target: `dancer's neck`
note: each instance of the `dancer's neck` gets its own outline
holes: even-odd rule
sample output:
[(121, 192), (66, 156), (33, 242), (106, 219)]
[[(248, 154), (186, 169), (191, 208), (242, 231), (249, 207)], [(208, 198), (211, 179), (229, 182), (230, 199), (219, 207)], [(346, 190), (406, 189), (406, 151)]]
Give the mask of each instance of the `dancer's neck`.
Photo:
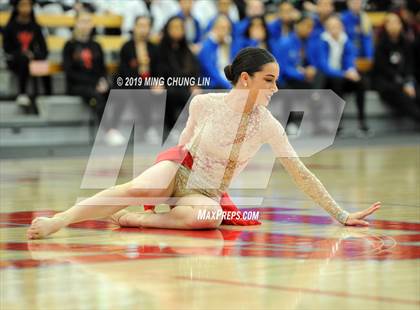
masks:
[(250, 93), (249, 89), (234, 88), (226, 95), (225, 99), (225, 103), (229, 105), (232, 109), (240, 113), (249, 113), (253, 111), (255, 104), (251, 99), (250, 97)]

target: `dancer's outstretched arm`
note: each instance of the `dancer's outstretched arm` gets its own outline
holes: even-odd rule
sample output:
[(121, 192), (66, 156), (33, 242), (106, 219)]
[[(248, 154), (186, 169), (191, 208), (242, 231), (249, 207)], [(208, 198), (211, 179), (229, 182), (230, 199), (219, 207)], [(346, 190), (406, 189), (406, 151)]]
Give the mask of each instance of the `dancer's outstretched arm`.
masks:
[(319, 205), (338, 221), (345, 225), (357, 225), (368, 226), (369, 224), (364, 218), (377, 210), (380, 206), (380, 202), (377, 202), (367, 209), (360, 212), (353, 213), (349, 213), (341, 208), (328, 192), (316, 176), (312, 173), (309, 170), (301, 161), (298, 157), (286, 158), (284, 157), (279, 160), (293, 179), (299, 188), (315, 202)]
[(376, 202), (370, 207), (362, 211), (353, 213), (349, 213), (341, 208), (335, 200), (331, 196), (316, 176), (310, 172), (308, 168), (304, 165), (289, 142), (286, 134), (280, 123), (269, 113), (266, 119), (266, 131), (268, 132), (266, 141), (270, 144), (274, 152), (299, 188), (315, 202), (330, 214), (331, 216), (344, 225), (352, 226), (357, 225), (367, 226), (370, 224), (363, 219), (381, 207), (380, 202)]

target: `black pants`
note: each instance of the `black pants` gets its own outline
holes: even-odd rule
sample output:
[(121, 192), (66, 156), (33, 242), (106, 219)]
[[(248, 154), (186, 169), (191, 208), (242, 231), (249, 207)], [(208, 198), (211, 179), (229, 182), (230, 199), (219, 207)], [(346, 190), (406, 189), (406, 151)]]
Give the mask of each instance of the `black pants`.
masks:
[(406, 95), (403, 90), (403, 86), (380, 78), (376, 78), (374, 85), (376, 90), (378, 91), (381, 98), (396, 114), (398, 116), (407, 116), (413, 119), (413, 120), (420, 121), (420, 112), (419, 93), (420, 89), (418, 87), (416, 90), (416, 98), (413, 98)]
[(189, 87), (169, 87), (167, 90), (167, 96), (164, 121), (163, 141), (165, 141), (168, 136), (170, 132), (173, 128), (177, 121), (179, 116), (187, 102), (191, 94)]
[[(35, 77), (30, 76), (29, 67), (29, 60), (25, 55), (20, 55), (15, 57), (8, 61), (8, 68), (17, 76), (18, 80), (19, 94), (28, 94), (27, 85), (31, 77), (33, 83), (33, 96), (37, 96), (40, 92), (39, 91), (39, 84), (38, 86), (39, 79)], [(43, 83), (45, 94), (50, 95), (51, 93), (51, 79), (48, 75), (40, 78)]]
[(108, 94), (108, 93), (103, 94), (96, 91), (96, 87), (91, 85), (72, 85), (68, 90), (69, 95), (80, 96), (83, 98), (85, 103), (87, 104), (94, 114), (96, 122), (99, 124), (102, 118), (104, 111)]
[(360, 123), (365, 123), (365, 79), (362, 77), (361, 81), (356, 82), (343, 78), (335, 78), (327, 77), (325, 80), (324, 88), (333, 90), (337, 95), (343, 98), (345, 94), (350, 93), (354, 93), (356, 97), (356, 102), (358, 115), (358, 119)]
[(136, 90), (127, 89), (123, 92), (121, 92), (118, 103), (113, 103), (113, 108), (111, 116), (107, 121), (106, 125), (106, 129), (117, 128), (126, 109), (131, 109), (134, 118), (135, 126), (141, 126), (144, 134), (153, 124), (153, 114), (154, 108), (159, 102), (157, 96), (151, 93), (150, 89), (145, 89), (141, 93), (141, 97)]
[[(312, 96), (312, 91), (309, 91), (314, 89), (314, 92), (322, 86), (322, 76), (318, 73), (312, 81), (289, 79), (286, 82), (285, 88), (287, 89), (308, 90), (308, 92), (305, 92), (303, 97), (296, 93), (297, 94), (290, 93), (287, 98), (284, 98), (283, 109), (284, 113), (291, 110), (291, 105), (296, 104), (309, 104), (310, 111), (311, 115), (311, 120), (313, 124), (315, 131), (320, 130), (322, 126), (320, 118), (320, 111), (319, 104), (315, 102), (312, 98), (316, 98), (316, 96)], [(295, 114), (291, 114), (289, 121), (291, 123), (295, 123), (299, 122), (299, 117)]]

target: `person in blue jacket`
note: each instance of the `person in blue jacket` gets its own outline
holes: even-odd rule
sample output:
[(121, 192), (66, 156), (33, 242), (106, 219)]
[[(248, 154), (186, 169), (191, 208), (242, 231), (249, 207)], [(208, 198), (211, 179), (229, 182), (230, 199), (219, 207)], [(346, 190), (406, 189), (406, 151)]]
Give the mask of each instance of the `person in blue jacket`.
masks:
[(193, 0), (179, 0), (179, 4), (181, 9), (177, 16), (184, 20), (185, 30), (185, 35), (188, 43), (196, 44), (200, 42), (202, 37), (202, 33), (199, 21), (192, 14), (191, 9), (192, 11)]
[(314, 22), (313, 36), (317, 37), (318, 38), (325, 30), (325, 23), (328, 18), (333, 14), (334, 14), (334, 5), (332, 0), (318, 0), (315, 7), (316, 11), (316, 13), (314, 17), (313, 16)]
[(249, 25), (252, 18), (258, 16), (263, 16), (265, 13), (265, 8), (263, 2), (259, 0), (250, 0), (246, 1), (246, 16), (239, 21), (235, 23), (232, 23), (232, 36), (236, 39), (242, 39), (245, 37), (247, 29), (249, 28)]
[(215, 21), (213, 27), (206, 40), (203, 41), (202, 47), (198, 55), (199, 60), (203, 77), (210, 77), (210, 85), (207, 87), (214, 89), (229, 89), (232, 87), (231, 83), (227, 80), (224, 74), (224, 67), (228, 64), (230, 64), (235, 55), (234, 56), (235, 49), (232, 40), (231, 32), (232, 26), (229, 19), (226, 15), (219, 15)]
[(356, 56), (365, 58), (372, 59), (374, 52), (372, 29), (367, 13), (362, 10), (362, 0), (347, 0), (348, 10), (343, 12), (341, 15), (341, 19), (345, 28), (346, 33), (350, 40), (353, 44), (356, 50)]
[(273, 54), (277, 43), (276, 40), (272, 39), (269, 33), (266, 22), (264, 16), (255, 16), (250, 18), (247, 28), (245, 29), (244, 36), (233, 40), (233, 54), (236, 55), (242, 48), (249, 47), (258, 47), (266, 49)]
[(283, 38), (280, 40), (275, 53), (280, 64), (281, 70), (281, 80), (285, 82), (286, 88), (303, 89), (319, 88), (320, 84), (316, 78), (318, 72), (317, 67), (317, 59), (315, 58), (317, 46), (314, 40), (310, 38), (313, 28), (313, 20), (307, 16), (302, 16), (295, 24), (295, 30), (287, 37)]
[[(284, 88), (293, 89), (319, 89), (322, 85), (322, 77), (316, 67), (316, 53), (317, 46), (311, 37), (314, 22), (310, 16), (301, 16), (296, 22), (294, 26), (295, 30), (285, 37), (280, 40), (275, 53), (280, 65), (281, 71), (280, 83)], [(315, 100), (316, 96), (307, 96), (310, 101), (309, 104), (311, 119), (313, 127), (313, 133), (316, 135), (328, 132), (325, 126), (320, 122), (319, 103)], [(296, 93), (284, 92), (283, 113), (287, 113), (291, 110), (290, 106), (295, 104), (300, 105), (308, 101), (306, 100), (302, 101), (302, 97)], [(291, 113), (289, 122), (286, 126), (286, 130), (289, 134), (293, 134), (298, 128), (298, 116)]]
[(268, 24), (268, 29), (270, 36), (274, 39), (279, 39), (283, 36), (287, 36), (293, 29), (293, 23), (300, 17), (300, 13), (294, 7), (290, 2), (284, 1), (279, 4), (278, 9), (278, 17), (276, 18)]
[(319, 44), (319, 58), (317, 63), (318, 67), (325, 77), (325, 81), (324, 88), (331, 89), (343, 99), (345, 93), (351, 92), (356, 94), (356, 101), (358, 112), (359, 129), (364, 134), (368, 134), (368, 128), (366, 124), (364, 109), (365, 103), (365, 89), (364, 82), (355, 67), (355, 53), (353, 44), (348, 38), (344, 30), (343, 24), (338, 16), (332, 15), (326, 20), (326, 31), (321, 34)]

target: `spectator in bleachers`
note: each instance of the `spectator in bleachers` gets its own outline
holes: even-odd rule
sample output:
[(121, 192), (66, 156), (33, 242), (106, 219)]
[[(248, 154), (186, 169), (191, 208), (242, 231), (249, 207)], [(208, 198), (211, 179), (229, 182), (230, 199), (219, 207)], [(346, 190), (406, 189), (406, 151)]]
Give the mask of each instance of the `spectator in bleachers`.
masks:
[(210, 83), (209, 88), (216, 89), (230, 89), (231, 85), (224, 75), (224, 67), (229, 64), (230, 64), (235, 55), (235, 46), (232, 41), (231, 32), (232, 27), (229, 18), (225, 15), (219, 15), (213, 23), (213, 27), (208, 35), (207, 39), (203, 42), (202, 47), (198, 55), (201, 67), (202, 75), (210, 78)]
[(177, 0), (94, 0), (95, 3), (100, 13), (110, 13), (123, 16), (123, 21), (122, 30), (123, 34), (128, 34), (133, 29), (136, 17), (142, 15), (147, 15), (152, 17), (153, 23), (151, 34), (156, 35), (160, 33), (167, 20), (172, 16), (178, 13), (179, 9), (179, 5)]
[(300, 16), (300, 12), (294, 8), (294, 7), (289, 1), (284, 1), (279, 4), (278, 9), (278, 17), (268, 24), (268, 28), (270, 35), (273, 39), (279, 39), (280, 37), (287, 36), (293, 29), (293, 24)]
[(266, 49), (273, 54), (277, 43), (276, 39), (271, 37), (266, 21), (264, 16), (255, 16), (250, 18), (248, 27), (245, 32), (245, 36), (241, 39), (236, 41), (238, 42), (234, 55), (241, 49), (247, 47), (258, 47)]
[[(157, 61), (156, 56), (157, 50), (157, 46), (150, 42), (150, 33), (152, 25), (150, 16), (138, 16), (135, 21), (132, 38), (123, 45), (120, 52), (120, 62), (116, 77), (122, 78), (124, 82), (127, 78), (136, 78), (141, 77), (143, 81), (147, 78), (156, 75), (156, 69)], [(119, 122), (126, 107), (133, 107), (139, 120), (137, 125), (141, 126), (144, 134), (150, 138), (152, 133), (152, 115), (154, 99), (152, 94), (147, 92), (142, 92), (142, 97), (138, 98), (135, 93), (131, 92), (120, 93), (125, 99), (118, 103), (119, 109), (113, 112), (106, 126), (108, 130), (105, 138), (109, 145), (120, 145), (126, 142), (126, 140), (118, 129)], [(134, 85), (135, 89), (148, 89), (151, 87), (142, 85)], [(132, 86), (123, 85), (118, 87), (119, 89), (126, 88), (132, 88)]]
[[(172, 16), (164, 26), (162, 39), (158, 47), (157, 58), (159, 60), (157, 66), (157, 76), (162, 77), (167, 81), (169, 77), (173, 78), (182, 77), (193, 77), (198, 78), (200, 75), (200, 68), (199, 63), (195, 56), (189, 48), (186, 40), (183, 19), (177, 16)], [(164, 136), (164, 141), (172, 129), (176, 122), (180, 113), (184, 107), (194, 89), (190, 86), (170, 86), (166, 85), (167, 92), (166, 107), (164, 125)]]
[[(310, 38), (313, 28), (314, 21), (311, 17), (303, 15), (295, 22), (294, 29), (288, 36), (282, 37), (277, 46), (275, 55), (280, 65), (281, 70), (281, 74), (279, 83), (285, 88), (290, 89), (317, 89), (322, 87), (322, 77), (316, 67), (315, 51), (318, 47), (313, 39)], [(322, 134), (328, 131), (324, 128), (319, 119), (319, 107), (315, 105), (311, 102), (311, 119), (314, 130), (314, 134)], [(300, 104), (303, 102), (296, 102), (302, 98), (297, 99), (295, 95), (287, 93), (287, 97), (282, 104), (284, 113), (288, 113), (292, 105), (297, 103)], [(291, 114), (290, 119), (287, 125), (286, 130), (289, 134), (293, 134), (297, 132), (298, 128), (298, 116)]]
[[(37, 22), (34, 13), (32, 0), (18, 0), (13, 3), (13, 8), (11, 16), (4, 30), (4, 34), (3, 42), (8, 68), (18, 77), (19, 94), (16, 100), (19, 105), (28, 107), (32, 104), (27, 87), (31, 77), (30, 66), (31, 62), (37, 60), (46, 60), (48, 55), (48, 49), (40, 26)], [(49, 78), (43, 78), (45, 93), (51, 94), (51, 86)], [(33, 86), (33, 95), (37, 96), (37, 81), (32, 78)]]
[(152, 17), (153, 23), (152, 29), (151, 33), (152, 35), (161, 34), (163, 29), (170, 17), (176, 15), (179, 10), (179, 4), (177, 0), (143, 0), (145, 5), (146, 11), (143, 15), (148, 15)]
[(399, 115), (407, 115), (418, 121), (420, 120), (420, 106), (416, 100), (418, 96), (418, 89), (416, 92), (416, 86), (413, 74), (413, 68), (412, 47), (407, 39), (403, 36), (403, 27), (402, 22), (399, 16), (393, 13), (389, 13), (386, 17), (385, 22), (385, 30), (381, 35), (376, 49), (374, 63), (374, 86), (378, 91), (383, 101), (393, 108)]
[(315, 78), (318, 73), (316, 67), (317, 63), (315, 57), (315, 50), (318, 46), (309, 40), (313, 29), (313, 20), (307, 16), (302, 16), (295, 24), (294, 28), (295, 30), (288, 36), (281, 39), (276, 50), (277, 58), (280, 64), (281, 72), (281, 80), (285, 82), (286, 88), (299, 89), (310, 89), (320, 87), (319, 80)]
[(265, 8), (263, 2), (259, 0), (247, 0), (246, 5), (246, 15), (243, 19), (238, 22), (234, 24), (232, 31), (233, 36), (238, 39), (244, 37), (245, 33), (249, 26), (250, 20), (252, 17), (259, 16), (264, 16), (265, 12)]
[(331, 89), (343, 99), (345, 93), (354, 92), (356, 96), (356, 103), (358, 111), (358, 117), (359, 129), (362, 134), (368, 134), (369, 130), (366, 123), (364, 110), (365, 102), (365, 88), (363, 80), (357, 71), (355, 65), (355, 56), (354, 47), (344, 31), (343, 24), (338, 16), (333, 15), (329, 17), (325, 23), (326, 31), (321, 34), (319, 44), (319, 59), (317, 62), (319, 68), (325, 76), (325, 84), (324, 88)]
[(197, 0), (193, 7), (193, 12), (200, 22), (204, 33), (208, 33), (212, 28), (215, 18), (220, 15), (224, 15), (228, 16), (233, 26), (234, 24), (239, 21), (239, 15), (238, 10), (236, 6), (232, 0), (218, 0), (214, 1), (202, 0)]
[(202, 33), (199, 21), (192, 14), (192, 7), (195, 0), (179, 0), (179, 4), (181, 9), (177, 15), (184, 20), (186, 38), (188, 43), (197, 44), (201, 41)]
[(317, 37), (321, 35), (325, 30), (325, 23), (328, 18), (334, 13), (334, 8), (333, 1), (331, 0), (317, 0), (316, 7), (315, 6), (314, 24), (313, 35)]
[(363, 11), (363, 0), (347, 0), (348, 10), (344, 11), (341, 15), (341, 19), (343, 23), (346, 33), (356, 50), (356, 57), (361, 57), (371, 59), (373, 58), (374, 49), (373, 48), (373, 39), (372, 28), (367, 13)]
[(98, 123), (101, 120), (104, 110), (109, 90), (109, 85), (106, 78), (106, 70), (103, 51), (100, 45), (92, 38), (93, 24), (92, 14), (83, 10), (76, 18), (73, 34), (73, 38), (68, 41), (64, 47), (62, 56), (63, 62), (63, 66), (66, 77), (67, 94), (81, 96), (94, 112)]
[[(416, 8), (411, 4), (410, 7), (407, 3), (405, 4), (401, 5), (393, 12), (395, 13), (399, 16), (402, 21), (403, 26), (403, 30), (405, 38), (411, 42), (414, 42), (417, 35), (419, 35), (420, 29), (420, 23), (417, 19), (416, 21), (415, 11), (411, 11)], [(417, 5), (420, 6), (420, 4)], [(416, 1), (411, 1), (414, 2)]]

